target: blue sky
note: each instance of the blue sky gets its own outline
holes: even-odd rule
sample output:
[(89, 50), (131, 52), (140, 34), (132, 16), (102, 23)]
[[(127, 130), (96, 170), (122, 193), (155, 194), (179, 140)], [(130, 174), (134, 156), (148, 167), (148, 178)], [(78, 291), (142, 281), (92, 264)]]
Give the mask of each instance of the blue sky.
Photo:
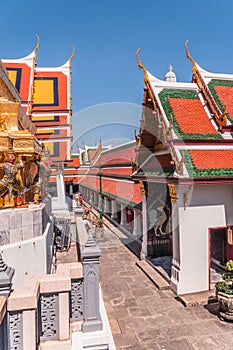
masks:
[[(41, 45), (38, 55), (38, 66), (59, 66), (66, 62), (71, 53), (71, 44), (75, 45), (75, 57), (72, 63), (73, 130), (74, 140), (80, 140), (84, 138), (86, 143), (94, 143), (100, 139), (111, 139), (111, 125), (114, 137), (119, 124), (119, 138), (133, 138), (132, 129), (139, 126), (141, 104), (143, 97), (143, 72), (138, 70), (135, 55), (137, 48), (141, 48), (140, 59), (147, 69), (158, 78), (163, 79), (171, 62), (179, 81), (191, 81), (191, 64), (185, 56), (184, 43), (189, 38), (189, 49), (191, 54), (202, 67), (213, 72), (233, 73), (232, 17), (233, 11), (233, 0), (198, 0), (194, 1), (180, 0), (146, 0), (94, 0), (84, 1), (76, 0), (66, 1), (42, 0), (35, 2), (28, 0), (0, 0), (2, 17), (0, 24), (1, 36), (0, 49), (2, 58), (16, 58), (23, 57), (30, 53), (36, 44), (35, 32), (40, 35)], [(126, 106), (124, 112), (115, 109), (118, 103)], [(88, 136), (88, 127), (92, 136)], [(92, 120), (94, 120), (94, 137)]]

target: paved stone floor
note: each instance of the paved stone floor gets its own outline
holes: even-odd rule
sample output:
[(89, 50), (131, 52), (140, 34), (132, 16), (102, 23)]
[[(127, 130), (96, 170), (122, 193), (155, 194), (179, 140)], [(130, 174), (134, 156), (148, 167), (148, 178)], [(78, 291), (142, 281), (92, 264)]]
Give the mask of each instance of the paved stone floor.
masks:
[(210, 304), (206, 306), (185, 307), (179, 301), (175, 299), (174, 295), (170, 290), (160, 291), (136, 265), (137, 257), (126, 247), (122, 244), (120, 239), (109, 230), (107, 230), (104, 238), (98, 240), (102, 253), (100, 260), (100, 280), (105, 304), (117, 350), (154, 350), (158, 349), (162, 350), (184, 350), (193, 349), (197, 350), (224, 349), (229, 349), (233, 347), (233, 323), (229, 323), (222, 321), (218, 318), (218, 304)]

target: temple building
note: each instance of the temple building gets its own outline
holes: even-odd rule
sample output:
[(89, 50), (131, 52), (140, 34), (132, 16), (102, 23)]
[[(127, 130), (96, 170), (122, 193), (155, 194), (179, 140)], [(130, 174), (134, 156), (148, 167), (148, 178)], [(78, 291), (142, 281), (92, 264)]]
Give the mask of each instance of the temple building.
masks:
[(227, 261), (233, 258), (233, 223), (232, 204), (233, 182), (233, 108), (232, 101), (233, 75), (212, 73), (201, 68), (190, 55), (186, 44), (186, 54), (192, 65), (192, 82), (178, 82), (171, 66), (163, 81), (155, 77), (141, 64), (138, 50), (136, 54), (138, 65), (144, 72), (144, 91), (142, 115), (139, 134), (134, 136), (136, 140), (109, 150), (102, 150), (92, 162), (86, 147), (80, 151), (79, 186), (86, 200), (105, 215), (128, 232), (141, 246), (140, 257), (149, 261), (169, 283), (173, 291), (179, 295), (196, 292), (212, 290), (219, 277), (218, 271), (224, 271)]
[(144, 70), (144, 87), (143, 110), (137, 145), (138, 152), (137, 169), (133, 174), (133, 180), (143, 182), (145, 193), (144, 207), (143, 212), (148, 214), (143, 216), (143, 236), (141, 258), (148, 258), (157, 265), (158, 258), (162, 258), (171, 266), (167, 270), (167, 277), (173, 290), (178, 294), (212, 290), (217, 277), (216, 270), (224, 267), (227, 261), (233, 258), (233, 249), (232, 228), (233, 222), (232, 203), (233, 181), (233, 108), (232, 101), (233, 75), (212, 73), (201, 68), (190, 55), (188, 49), (188, 41), (185, 46), (187, 58), (192, 62), (192, 83), (177, 82), (175, 74), (171, 67), (163, 81), (153, 76), (142, 64), (137, 54), (138, 67)]
[[(46, 147), (36, 137), (36, 127), (26, 112), (30, 108), (25, 94), (22, 105), (20, 96), (15, 86), (9, 78), (9, 74), (0, 59), (0, 228), (0, 349), (44, 350), (63, 349), (71, 350), (78, 349), (102, 349), (116, 350), (99, 286), (99, 258), (101, 254), (100, 248), (86, 230), (81, 217), (75, 216), (75, 212), (69, 212), (58, 203), (60, 211), (58, 216), (55, 207), (51, 204), (53, 199), (46, 189), (51, 173), (48, 148), (54, 150), (53, 146)], [(59, 175), (56, 180), (63, 178), (62, 167), (62, 159), (54, 159)], [(67, 161), (65, 151), (67, 146), (61, 141), (58, 149)], [(57, 190), (62, 190), (62, 186), (57, 186)], [(25, 68), (22, 64), (21, 69)], [(65, 196), (63, 192), (63, 201)]]
[[(59, 67), (37, 67), (37, 51), (40, 45), (40, 40), (38, 36), (38, 42), (34, 50), (28, 56), (17, 59), (2, 59), (10, 79), (20, 95), (22, 102), (22, 107), (33, 123), (36, 129), (36, 135), (39, 141), (44, 144), (50, 153), (50, 158), (54, 168), (59, 167), (62, 172), (64, 167), (69, 166), (64, 171), (64, 177), (67, 184), (67, 192), (73, 191), (70, 189), (77, 180), (75, 173), (70, 170), (77, 165), (77, 157), (74, 155), (74, 166), (71, 155), (72, 145), (72, 111), (71, 88), (71, 61), (74, 56), (74, 50), (66, 63)], [(56, 171), (54, 170), (51, 177), (51, 182), (56, 182)]]
[(134, 165), (136, 140), (133, 140), (113, 148), (109, 147), (102, 147), (101, 143), (95, 148), (84, 145), (84, 149), (79, 149), (80, 160), (81, 164), (78, 170), (79, 182), (79, 188), (84, 197), (94, 208), (99, 209), (101, 213), (116, 224), (126, 229), (133, 239), (138, 239), (142, 231), (142, 226), (141, 205), (142, 197), (139, 183), (135, 183), (132, 179), (132, 168)]

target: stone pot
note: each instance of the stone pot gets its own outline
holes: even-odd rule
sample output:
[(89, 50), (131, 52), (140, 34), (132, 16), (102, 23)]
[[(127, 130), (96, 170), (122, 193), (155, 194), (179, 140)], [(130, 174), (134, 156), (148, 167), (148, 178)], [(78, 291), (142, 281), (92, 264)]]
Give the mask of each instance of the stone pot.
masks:
[(233, 321), (233, 295), (218, 291), (216, 291), (216, 296), (218, 301), (220, 305), (220, 318), (225, 319), (223, 320)]

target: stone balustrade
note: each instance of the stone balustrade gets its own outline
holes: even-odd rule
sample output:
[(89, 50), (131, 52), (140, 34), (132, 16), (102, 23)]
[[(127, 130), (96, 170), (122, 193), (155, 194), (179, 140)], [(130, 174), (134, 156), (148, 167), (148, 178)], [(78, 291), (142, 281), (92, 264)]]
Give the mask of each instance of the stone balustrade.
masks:
[[(22, 350), (36, 350), (39, 344), (41, 350), (59, 349), (63, 350), (71, 349), (71, 342), (70, 331), (82, 330), (83, 318), (83, 269), (81, 263), (68, 263), (59, 265), (56, 274), (36, 276), (28, 276), (22, 288), (14, 291), (10, 295), (7, 300), (8, 326), (8, 332), (9, 349)], [(6, 302), (3, 296), (0, 300), (0, 322), (3, 321), (6, 310)], [(1, 347), (5, 350), (8, 347)], [(4, 330), (0, 328), (0, 332)]]
[(5, 349), (7, 345), (7, 331), (6, 327), (7, 315), (6, 309), (7, 301), (6, 297), (2, 296), (0, 296), (0, 349)]

